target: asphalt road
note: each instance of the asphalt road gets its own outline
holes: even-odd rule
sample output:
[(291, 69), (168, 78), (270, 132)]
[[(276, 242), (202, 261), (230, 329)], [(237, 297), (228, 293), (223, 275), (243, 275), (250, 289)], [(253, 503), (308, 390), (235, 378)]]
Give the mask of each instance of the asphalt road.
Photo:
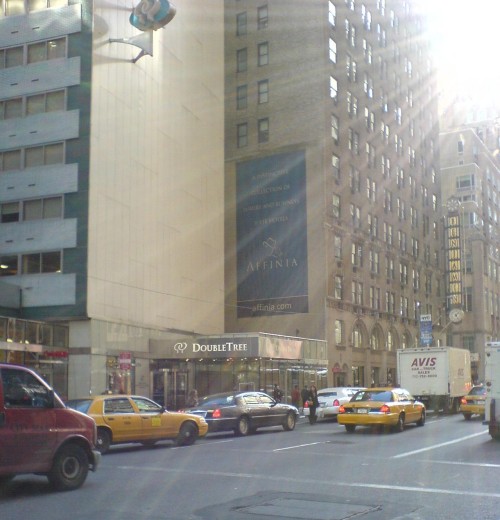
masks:
[(312, 427), (302, 419), (293, 432), (285, 432), (280, 428), (265, 429), (247, 437), (236, 437), (231, 434), (212, 434), (189, 447), (178, 448), (168, 441), (149, 449), (130, 445), (112, 448), (96, 473), (91, 473), (81, 490), (64, 493), (51, 492), (44, 477), (26, 476), (14, 478), (0, 497), (0, 519), (5, 520), (143, 520), (292, 520), (296, 519), (319, 520), (422, 520), (500, 520), (500, 442), (493, 442), (479, 419), (466, 422), (461, 415), (428, 417), (425, 427), (408, 426), (403, 433), (374, 433), (367, 429), (358, 429), (351, 435), (335, 422), (319, 422)]

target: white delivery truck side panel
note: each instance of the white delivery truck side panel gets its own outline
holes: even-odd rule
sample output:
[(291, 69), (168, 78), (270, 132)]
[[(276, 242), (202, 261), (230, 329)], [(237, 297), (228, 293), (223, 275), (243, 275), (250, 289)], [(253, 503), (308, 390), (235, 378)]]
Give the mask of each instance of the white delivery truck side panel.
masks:
[(486, 387), (485, 418), (484, 424), (489, 425), (489, 432), (492, 438), (500, 441), (500, 342), (487, 342), (485, 346), (485, 383)]
[(424, 402), (429, 409), (433, 409), (457, 412), (461, 397), (468, 393), (472, 385), (471, 377), (470, 354), (468, 350), (450, 347), (432, 347), (428, 348), (405, 349), (397, 351), (397, 366), (398, 382), (400, 386), (407, 389), (418, 399)]

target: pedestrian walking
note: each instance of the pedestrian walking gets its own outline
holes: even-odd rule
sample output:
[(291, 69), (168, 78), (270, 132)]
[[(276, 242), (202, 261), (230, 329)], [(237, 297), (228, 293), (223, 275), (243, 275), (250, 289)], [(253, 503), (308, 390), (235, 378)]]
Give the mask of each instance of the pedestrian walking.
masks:
[(300, 409), (301, 403), (301, 396), (300, 392), (299, 387), (298, 385), (294, 385), (294, 387), (291, 393), (291, 395), (292, 405), (299, 409)]
[(317, 420), (317, 416), (316, 411), (319, 406), (318, 396), (317, 393), (317, 389), (315, 385), (311, 385), (309, 391), (308, 401), (309, 413), (309, 422), (311, 425), (316, 424)]

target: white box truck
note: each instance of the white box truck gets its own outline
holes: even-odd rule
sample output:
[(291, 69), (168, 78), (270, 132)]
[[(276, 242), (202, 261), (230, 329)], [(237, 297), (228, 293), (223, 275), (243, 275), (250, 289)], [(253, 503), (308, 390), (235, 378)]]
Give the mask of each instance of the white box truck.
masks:
[(488, 425), (489, 433), (493, 439), (500, 440), (500, 342), (487, 342), (485, 345), (485, 381), (486, 391), (485, 414), (485, 419), (484, 424)]
[(461, 398), (468, 393), (472, 386), (470, 352), (469, 350), (452, 347), (430, 347), (426, 348), (402, 349), (397, 351), (397, 379), (399, 386), (408, 390), (416, 398), (425, 403), (428, 410), (458, 413)]

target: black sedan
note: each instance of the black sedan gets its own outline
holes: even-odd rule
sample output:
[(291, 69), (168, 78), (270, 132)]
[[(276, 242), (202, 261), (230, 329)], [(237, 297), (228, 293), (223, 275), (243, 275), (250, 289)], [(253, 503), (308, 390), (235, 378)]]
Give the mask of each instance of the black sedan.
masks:
[(263, 392), (247, 391), (215, 394), (202, 398), (198, 406), (183, 411), (204, 417), (209, 427), (208, 432), (234, 431), (236, 435), (244, 436), (254, 432), (260, 427), (282, 426), (284, 430), (289, 431), (293, 430), (299, 415), (298, 409), (291, 405), (279, 403)]

